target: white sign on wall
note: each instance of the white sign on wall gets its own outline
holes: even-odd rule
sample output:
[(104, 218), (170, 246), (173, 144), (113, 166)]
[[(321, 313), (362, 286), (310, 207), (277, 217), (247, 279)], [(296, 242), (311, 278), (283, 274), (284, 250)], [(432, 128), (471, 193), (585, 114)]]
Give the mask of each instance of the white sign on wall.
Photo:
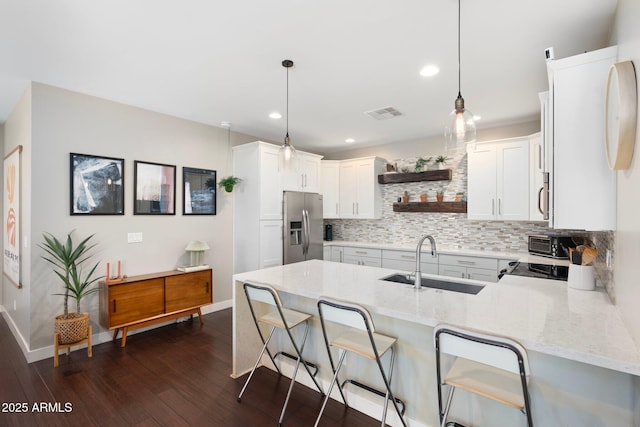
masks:
[(20, 154), (23, 146), (19, 145), (10, 153), (4, 158), (4, 225), (3, 229), (4, 241), (4, 275), (18, 288), (22, 287), (20, 280), (20, 170)]

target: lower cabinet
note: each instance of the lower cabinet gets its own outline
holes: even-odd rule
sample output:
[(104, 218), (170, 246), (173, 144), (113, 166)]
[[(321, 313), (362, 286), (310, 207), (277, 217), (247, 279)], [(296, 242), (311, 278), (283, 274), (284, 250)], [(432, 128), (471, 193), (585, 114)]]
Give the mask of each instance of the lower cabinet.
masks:
[(491, 282), (498, 282), (498, 260), (494, 258), (464, 256), (441, 254), (439, 257), (439, 263), (438, 274), (445, 276), (486, 281)]
[(191, 272), (173, 271), (129, 277), (120, 282), (112, 283), (100, 282), (99, 287), (100, 324), (104, 327), (114, 331), (114, 341), (122, 328), (122, 347), (126, 346), (126, 339), (128, 331), (161, 322), (198, 313), (200, 322), (203, 323), (201, 307), (212, 303), (212, 269)]
[[(415, 251), (382, 250), (382, 267), (399, 271), (412, 272), (416, 270), (416, 256)], [(432, 257), (430, 252), (421, 252), (421, 273), (428, 274), (438, 274), (438, 257)]]
[(356, 248), (352, 247), (343, 247), (343, 260), (342, 262), (350, 264), (363, 265), (377, 267), (382, 267), (381, 256), (381, 249)]
[(343, 247), (337, 246), (331, 246), (331, 255), (330, 260), (336, 262), (343, 262), (344, 254)]

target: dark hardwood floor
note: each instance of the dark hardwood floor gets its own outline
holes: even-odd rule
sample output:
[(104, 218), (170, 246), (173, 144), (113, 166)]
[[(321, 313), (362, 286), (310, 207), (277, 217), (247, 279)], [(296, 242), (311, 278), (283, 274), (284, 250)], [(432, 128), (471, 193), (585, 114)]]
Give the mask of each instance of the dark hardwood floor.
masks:
[[(0, 426), (189, 426), (272, 427), (276, 425), (290, 380), (264, 368), (257, 371), (240, 404), (235, 400), (247, 376), (235, 380), (230, 378), (232, 342), (231, 331), (231, 308), (204, 316), (205, 324), (201, 327), (199, 322), (184, 322), (133, 335), (128, 339), (126, 349), (111, 341), (93, 347), (93, 357), (89, 359), (85, 350), (73, 351), (69, 357), (61, 352), (59, 368), (53, 368), (53, 358), (27, 364), (4, 319), (0, 317)], [(319, 393), (299, 384), (294, 387), (283, 426), (312, 426), (322, 403)], [(378, 421), (331, 400), (320, 424), (325, 427), (340, 426), (360, 427), (380, 425)]]

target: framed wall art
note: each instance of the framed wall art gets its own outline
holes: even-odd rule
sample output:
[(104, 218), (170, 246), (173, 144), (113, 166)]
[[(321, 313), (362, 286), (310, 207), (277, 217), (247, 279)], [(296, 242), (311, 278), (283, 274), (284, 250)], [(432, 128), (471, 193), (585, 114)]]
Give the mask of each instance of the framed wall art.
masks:
[(183, 167), (183, 215), (216, 215), (216, 171), (212, 170)]
[(70, 153), (70, 182), (71, 186), (70, 197), (70, 215), (124, 215), (124, 159), (74, 153)]
[(13, 285), (18, 288), (22, 288), (21, 279), (20, 256), (20, 178), (21, 176), (20, 169), (22, 145), (19, 145), (4, 158), (4, 202), (3, 206), (4, 212), (4, 250), (3, 273)]
[(138, 161), (134, 161), (134, 215), (175, 215), (176, 175), (176, 166), (170, 165)]

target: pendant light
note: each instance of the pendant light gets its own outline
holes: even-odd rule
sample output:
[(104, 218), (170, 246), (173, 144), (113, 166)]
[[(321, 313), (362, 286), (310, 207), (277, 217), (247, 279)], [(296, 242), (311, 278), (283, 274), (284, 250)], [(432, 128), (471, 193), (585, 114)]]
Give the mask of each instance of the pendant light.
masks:
[(465, 108), (464, 99), (461, 94), (461, 77), (460, 44), (460, 0), (458, 0), (458, 86), (459, 88), (458, 95), (455, 101), (455, 109), (450, 113), (445, 130), (446, 151), (454, 151), (465, 148), (466, 144), (475, 142), (476, 138), (476, 126), (471, 112)]
[(287, 171), (296, 170), (297, 161), (295, 148), (291, 144), (288, 130), (289, 114), (289, 70), (295, 63), (291, 60), (286, 59), (282, 61), (282, 66), (286, 68), (287, 72), (286, 87), (286, 133), (283, 144), (280, 148), (279, 155), (280, 170)]

